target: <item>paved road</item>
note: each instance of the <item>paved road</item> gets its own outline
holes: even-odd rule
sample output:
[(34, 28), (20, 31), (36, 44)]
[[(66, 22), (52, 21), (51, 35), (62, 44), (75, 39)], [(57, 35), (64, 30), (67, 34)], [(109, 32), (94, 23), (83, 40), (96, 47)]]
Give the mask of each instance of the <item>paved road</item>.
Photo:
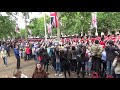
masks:
[[(12, 53), (10, 57), (8, 57), (8, 67), (5, 67), (3, 63), (3, 61), (0, 57), (0, 78), (3, 78), (4, 75), (6, 75), (10, 77), (11, 79), (13, 76), (13, 72), (16, 68), (16, 60), (13, 53)], [(25, 61), (21, 59), (21, 68), (23, 69), (21, 69), (23, 73), (29, 77), (30, 78), (31, 78), (35, 68), (35, 64), (34, 60), (26, 61)], [(64, 76), (58, 77), (60, 76), (55, 76), (55, 71), (49, 68), (48, 73), (49, 71), (49, 78), (64, 78)], [(76, 78), (77, 77), (75, 73), (71, 73), (72, 78)], [(88, 79), (88, 76), (87, 77)]]

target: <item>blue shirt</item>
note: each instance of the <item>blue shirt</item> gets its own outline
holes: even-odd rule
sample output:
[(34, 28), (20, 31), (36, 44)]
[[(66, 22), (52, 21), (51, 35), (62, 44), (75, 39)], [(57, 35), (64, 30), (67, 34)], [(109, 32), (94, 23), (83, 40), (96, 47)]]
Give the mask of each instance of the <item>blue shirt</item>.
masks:
[(104, 50), (102, 53), (102, 58), (101, 59), (105, 61), (106, 61), (106, 52)]
[(14, 53), (16, 58), (20, 58), (19, 51), (18, 49), (14, 48)]
[(47, 48), (47, 52), (50, 57), (52, 55), (52, 51), (51, 48)]

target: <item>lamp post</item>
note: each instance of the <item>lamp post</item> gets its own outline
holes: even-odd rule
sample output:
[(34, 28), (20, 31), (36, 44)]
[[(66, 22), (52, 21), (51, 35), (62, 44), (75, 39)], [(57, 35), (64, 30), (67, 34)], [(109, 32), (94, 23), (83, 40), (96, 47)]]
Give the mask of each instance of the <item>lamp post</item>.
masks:
[(95, 35), (98, 36), (97, 25), (97, 12), (94, 12), (94, 15), (96, 19), (96, 24), (95, 25), (96, 31)]
[(45, 43), (47, 40), (47, 36), (46, 25), (46, 15), (44, 11), (44, 23), (45, 35)]
[(60, 35), (61, 37), (60, 29), (59, 24), (60, 26), (59, 21), (60, 14), (61, 13), (57, 12), (58, 21), (57, 34), (57, 40), (60, 41)]
[(25, 14), (25, 40), (27, 40), (27, 16)]

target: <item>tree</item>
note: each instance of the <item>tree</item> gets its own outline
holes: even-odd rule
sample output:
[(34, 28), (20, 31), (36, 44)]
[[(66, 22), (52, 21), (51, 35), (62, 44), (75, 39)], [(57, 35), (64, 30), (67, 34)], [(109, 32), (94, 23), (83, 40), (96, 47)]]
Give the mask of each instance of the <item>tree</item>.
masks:
[[(45, 35), (44, 28), (44, 18), (42, 17), (40, 18), (35, 18), (30, 21), (30, 23), (29, 27), (31, 28), (33, 36), (45, 37), (43, 36)], [(49, 24), (50, 22), (50, 17), (46, 16), (46, 23)], [(53, 29), (53, 33), (53, 34), (57, 32), (54, 31), (56, 29)]]
[(9, 37), (7, 36), (11, 36), (12, 37), (11, 33), (12, 34), (13, 33), (14, 35), (15, 27), (15, 21), (11, 20), (12, 19), (8, 16), (0, 16), (0, 38), (4, 38), (2, 37), (7, 38)]
[[(79, 34), (83, 31), (85, 34), (89, 30), (91, 22), (91, 12), (60, 12), (60, 15), (59, 22), (63, 24), (60, 24), (60, 30), (65, 34), (70, 35), (75, 34)], [(101, 33), (99, 32), (109, 30), (113, 31), (113, 30), (115, 31), (119, 29), (120, 29), (120, 12), (98, 12), (97, 15), (97, 19), (98, 33)], [(29, 16), (31, 12), (7, 12), (9, 18), (3, 18), (5, 17), (0, 18), (0, 32), (4, 33), (4, 34), (1, 34), (1, 37), (3, 37), (3, 35), (7, 37), (8, 35), (6, 34), (5, 33), (8, 32), (8, 29), (11, 29), (11, 32), (13, 32), (16, 22), (17, 24), (17, 19), (16, 15), (20, 15), (18, 14), (21, 13), (23, 14), (23, 18), (25, 19), (26, 23), (26, 28), (27, 28), (27, 22), (29, 18)], [(44, 37), (44, 18), (42, 17), (40, 18), (35, 18), (30, 21), (30, 25), (28, 26), (31, 28), (32, 32), (33, 35), (36, 36)], [(52, 28), (53, 35), (56, 35), (57, 31), (55, 27), (53, 30)], [(50, 17), (47, 16), (46, 18), (46, 22), (49, 23), (50, 23)], [(5, 20), (7, 23), (8, 24), (3, 23)], [(26, 29), (26, 33), (28, 32), (27, 29)], [(13, 18), (14, 17), (13, 21), (11, 18)], [(94, 32), (94, 28), (92, 31)], [(12, 36), (10, 33), (7, 34), (9, 34)], [(9, 24), (12, 23), (14, 24)]]
[(61, 15), (60, 20), (61, 18), (62, 24), (61, 30), (65, 33), (67, 34), (71, 34), (80, 33), (82, 31), (86, 32), (89, 28), (90, 25), (89, 25), (91, 18), (91, 13), (89, 12), (62, 12)]

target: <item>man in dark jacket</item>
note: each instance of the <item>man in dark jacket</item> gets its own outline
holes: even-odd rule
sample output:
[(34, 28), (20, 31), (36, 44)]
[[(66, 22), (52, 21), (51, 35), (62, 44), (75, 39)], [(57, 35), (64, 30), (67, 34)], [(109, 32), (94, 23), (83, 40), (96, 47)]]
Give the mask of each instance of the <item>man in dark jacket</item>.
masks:
[(107, 73), (108, 75), (112, 75), (112, 63), (115, 58), (117, 54), (115, 51), (118, 51), (119, 49), (115, 47), (114, 42), (113, 41), (109, 41), (108, 44), (108, 46), (106, 46), (105, 51), (106, 51), (106, 55), (107, 65)]
[(10, 58), (10, 46), (11, 45), (7, 44), (6, 49), (8, 55)]
[(14, 49), (14, 53), (17, 60), (17, 69), (20, 69), (20, 59), (18, 46), (17, 44)]
[(50, 58), (48, 54), (46, 48), (43, 52), (43, 59), (44, 69), (44, 71), (46, 67), (46, 72), (48, 72), (48, 67)]
[(71, 77), (70, 70), (70, 62), (67, 58), (67, 53), (63, 50), (61, 50), (60, 59), (61, 61), (62, 59), (62, 67), (64, 74), (65, 78), (68, 78), (66, 76), (66, 72), (68, 72), (69, 77)]
[(77, 76), (79, 79), (79, 74), (82, 67), (82, 73), (81, 71), (82, 77), (83, 79), (85, 75), (85, 62), (87, 58), (85, 56), (86, 51), (86, 47), (85, 46), (83, 47), (82, 48), (78, 50), (77, 61), (78, 62), (77, 69)]
[(71, 49), (72, 57), (72, 62), (71, 62), (73, 69), (74, 72), (76, 72), (77, 68), (77, 57), (76, 59), (77, 55), (77, 51), (75, 46), (72, 46), (72, 51)]

